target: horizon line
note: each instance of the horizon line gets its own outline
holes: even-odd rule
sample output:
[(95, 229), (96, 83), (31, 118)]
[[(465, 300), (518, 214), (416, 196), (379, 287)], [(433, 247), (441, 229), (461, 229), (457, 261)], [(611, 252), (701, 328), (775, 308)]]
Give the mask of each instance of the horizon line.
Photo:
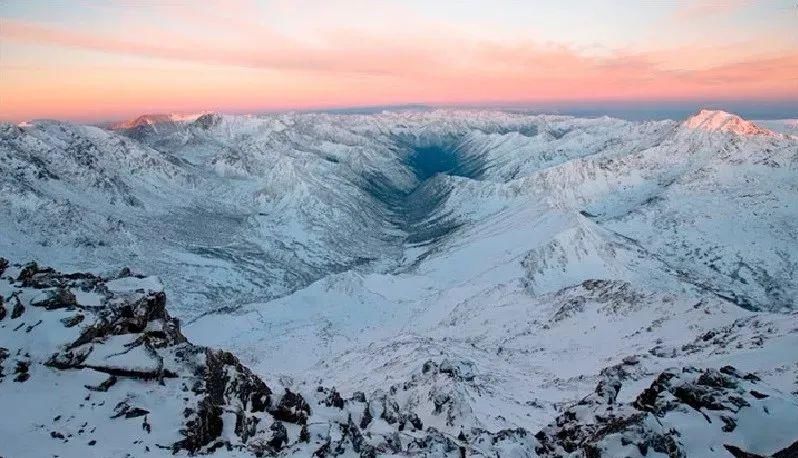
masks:
[[(54, 120), (98, 125), (131, 120), (146, 115), (212, 113), (227, 115), (261, 115), (291, 113), (374, 114), (383, 111), (454, 109), (473, 109), (532, 112), (539, 114), (568, 115), (590, 117), (606, 116), (622, 118), (626, 115), (636, 115), (633, 119), (680, 119), (701, 109), (723, 110), (748, 119), (781, 119), (798, 118), (798, 98), (794, 99), (705, 99), (627, 100), (619, 99), (580, 101), (575, 100), (543, 101), (500, 101), (439, 103), (409, 102), (405, 103), (336, 105), (309, 107), (281, 107), (254, 109), (220, 108), (178, 109), (162, 109), (144, 110), (135, 114), (100, 117), (86, 115), (59, 117), (46, 116), (24, 119), (4, 119), (0, 121), (15, 124), (43, 120)], [(683, 113), (675, 118), (670, 115)], [(639, 117), (646, 113), (649, 117)]]

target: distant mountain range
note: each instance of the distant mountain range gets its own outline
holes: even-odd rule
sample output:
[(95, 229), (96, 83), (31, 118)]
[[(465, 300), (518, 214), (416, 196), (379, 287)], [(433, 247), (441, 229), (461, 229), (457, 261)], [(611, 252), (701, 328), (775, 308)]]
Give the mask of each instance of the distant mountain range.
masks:
[[(50, 121), (0, 125), (0, 255), (8, 260), (0, 270), (0, 402), (26, 414), (0, 418), (0, 456), (123, 456), (213, 453), (222, 456), (463, 456), (791, 456), (798, 440), (790, 419), (798, 417), (798, 125), (794, 120), (752, 121), (719, 110), (703, 110), (682, 121), (633, 121), (483, 110), (411, 110), (344, 113), (146, 115), (105, 128)], [(54, 398), (53, 385), (66, 395)]]

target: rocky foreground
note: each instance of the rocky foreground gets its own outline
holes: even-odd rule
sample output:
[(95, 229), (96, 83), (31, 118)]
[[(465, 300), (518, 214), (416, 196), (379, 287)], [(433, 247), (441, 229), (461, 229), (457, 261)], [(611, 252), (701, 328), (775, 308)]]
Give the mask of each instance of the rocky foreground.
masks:
[(446, 416), (448, 424), (458, 421), (445, 390), (429, 389), (429, 402), (414, 404), (431, 412), (400, 408), (403, 393), (422, 383), (434, 387), (470, 382), (469, 366), (447, 360), (420, 363), (422, 370), (406, 383), (370, 393), (338, 393), (334, 387), (319, 386), (315, 391), (299, 393), (283, 386), (269, 386), (229, 352), (194, 345), (181, 334), (179, 321), (169, 315), (159, 279), (135, 274), (126, 269), (109, 278), (85, 273), (63, 274), (35, 264), (17, 265), (0, 258), (0, 406), (0, 456), (145, 456), (211, 454), (226, 456), (381, 456), (385, 455), (460, 456), (684, 456), (697, 444), (734, 457), (774, 456), (780, 458), (798, 456), (798, 393), (782, 393), (763, 382), (757, 374), (741, 372), (729, 365), (715, 369), (675, 368), (661, 373), (628, 404), (615, 400), (639, 362), (632, 357), (603, 371), (594, 393), (566, 409), (541, 431), (464, 429), (456, 437), (423, 424), (421, 417)]

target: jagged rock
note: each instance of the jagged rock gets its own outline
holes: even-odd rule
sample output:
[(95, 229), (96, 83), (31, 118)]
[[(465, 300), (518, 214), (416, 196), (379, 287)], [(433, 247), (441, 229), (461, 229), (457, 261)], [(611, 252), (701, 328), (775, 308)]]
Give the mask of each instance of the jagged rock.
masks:
[(739, 447), (734, 445), (724, 444), (724, 448), (735, 458), (766, 458), (764, 456), (747, 452), (743, 450)]
[(204, 375), (202, 388), (195, 390), (205, 394), (191, 415), (182, 432), (185, 438), (172, 446), (174, 450), (184, 449), (191, 453), (195, 453), (215, 440), (222, 432), (224, 423), (222, 417), (225, 406), (236, 406), (236, 424), (234, 430), (244, 443), (255, 434), (255, 428), (259, 420), (255, 413), (264, 412), (271, 404), (271, 390), (233, 355), (229, 352), (205, 349), (205, 366), (198, 369)]
[(798, 440), (787, 447), (773, 454), (773, 458), (794, 458), (798, 457)]
[(370, 404), (366, 403), (361, 419), (360, 426), (361, 429), (367, 429), (373, 419), (373, 417), (371, 413)]
[[(683, 423), (666, 423), (670, 412), (679, 411), (681, 416), (692, 410), (708, 428), (716, 428), (725, 433), (733, 432), (737, 426), (737, 416), (741, 409), (751, 405), (759, 399), (744, 388), (751, 383), (734, 368), (727, 366), (721, 370), (709, 369), (702, 371), (690, 367), (677, 371), (662, 372), (630, 405), (613, 405), (614, 397), (605, 395), (610, 385), (617, 394), (618, 383), (605, 380), (600, 382), (595, 393), (568, 410), (558, 417), (556, 423), (535, 434), (539, 444), (535, 449), (540, 456), (553, 456), (580, 451), (587, 456), (605, 456), (604, 444), (610, 436), (620, 435), (622, 445), (637, 448), (644, 456), (649, 449), (673, 457), (685, 457), (680, 438), (686, 431), (680, 431)], [(767, 415), (764, 410), (755, 408), (749, 412)], [(648, 415), (657, 415), (658, 421), (648, 421)], [(661, 427), (651, 428), (659, 423)], [(710, 415), (718, 420), (711, 420)]]
[(273, 409), (269, 411), (275, 418), (281, 421), (298, 424), (305, 424), (311, 413), (311, 408), (300, 394), (291, 392), (287, 387), (278, 405)]
[[(19, 274), (16, 280), (21, 282), (29, 279), (38, 272), (38, 266), (36, 262), (31, 262), (25, 265), (24, 265)], [(22, 285), (25, 286), (27, 285)]]
[(55, 275), (54, 277), (55, 270), (51, 268), (40, 268), (37, 263), (32, 262), (25, 265), (21, 270), (16, 281), (21, 282), (21, 286), (39, 288), (55, 287), (59, 285), (59, 280)]
[(382, 411), (379, 417), (390, 424), (398, 423), (400, 415), (400, 411), (398, 403), (394, 400), (389, 398), (383, 394), (378, 397), (382, 405)]
[(663, 372), (656, 378), (654, 382), (639, 395), (637, 397), (633, 404), (638, 410), (649, 411), (654, 413), (658, 413), (657, 408), (656, 401), (659, 394), (667, 390), (669, 386), (669, 381), (677, 375), (667, 372)]
[(120, 306), (106, 308), (101, 310), (97, 319), (93, 324), (85, 328), (80, 336), (74, 342), (69, 345), (69, 349), (75, 348), (90, 343), (96, 339), (102, 339), (107, 336), (129, 334), (142, 334), (142, 342), (156, 348), (182, 343), (187, 340), (180, 331), (178, 320), (170, 317), (165, 309), (165, 296), (163, 292), (157, 292), (143, 297), (131, 303), (125, 303)]
[(402, 447), (401, 438), (398, 432), (392, 432), (383, 436), (383, 440), (376, 448), (378, 452), (385, 454), (396, 454), (402, 452)]
[(236, 421), (234, 431), (240, 437), (242, 442), (245, 443), (250, 439), (248, 438), (255, 436), (257, 431), (257, 427), (260, 420), (258, 417), (248, 416), (246, 412), (241, 408), (236, 413)]
[(343, 410), (344, 405), (344, 401), (340, 394), (336, 391), (334, 387), (333, 387), (328, 394), (324, 401), (324, 404), (329, 407), (336, 407)]
[(13, 295), (15, 296), (12, 296), (15, 303), (12, 309), (11, 318), (12, 319), (16, 319), (20, 317), (25, 312), (25, 308), (22, 304), (18, 297), (19, 296)]
[(736, 421), (732, 417), (725, 415), (721, 415), (720, 417), (724, 424), (725, 425), (721, 428), (725, 432), (733, 432), (736, 427)]
[(26, 382), (30, 377), (29, 369), (30, 363), (29, 361), (20, 361), (18, 360), (16, 364), (15, 371), (15, 375), (14, 382)]
[(457, 368), (448, 359), (442, 361), (438, 367), (439, 373), (446, 374), (454, 378), (459, 376), (459, 372)]
[(372, 446), (364, 443), (365, 440), (361, 432), (357, 426), (352, 423), (350, 415), (349, 424), (346, 431), (350, 437), (352, 448), (356, 453), (360, 453), (363, 456), (374, 456), (375, 452), (376, 452)]
[(425, 437), (419, 438), (414, 438), (407, 447), (409, 454), (428, 456), (451, 456), (452, 453), (458, 453), (459, 456), (464, 457), (467, 452), (466, 441), (458, 438), (462, 443), (458, 443), (451, 439), (448, 435), (444, 434), (435, 428), (428, 428)]
[(676, 386), (670, 391), (677, 399), (699, 411), (703, 408), (711, 410), (724, 410), (724, 405), (717, 401), (712, 390), (698, 385), (688, 385), (684, 386)]
[(57, 289), (47, 291), (45, 297), (31, 301), (31, 305), (37, 307), (43, 307), (49, 310), (52, 310), (60, 308), (73, 307), (77, 305), (77, 301), (75, 295), (67, 289), (62, 287), (55, 288)]
[[(21, 290), (10, 301), (28, 301), (38, 293), (77, 290), (101, 296), (100, 306), (78, 307), (81, 314), (72, 316), (61, 308), (43, 306), (26, 312), (43, 321), (30, 335), (12, 330), (14, 326), (2, 325), (0, 330), (16, 339), (38, 339), (32, 349), (41, 346), (51, 350), (28, 356), (16, 346), (13, 352), (0, 348), (0, 366), (13, 353), (15, 362), (30, 365), (13, 376), (59, 372), (61, 384), (78, 372), (92, 381), (86, 386), (84, 411), (115, 405), (113, 423), (140, 417), (144, 447), (160, 447), (177, 453), (200, 454), (229, 451), (260, 456), (284, 455), (351, 456), (374, 457), (389, 454), (404, 456), (531, 456), (535, 451), (542, 456), (584, 455), (607, 456), (607, 443), (620, 444), (631, 455), (662, 453), (672, 457), (684, 456), (682, 435), (695, 433), (683, 430), (671, 420), (674, 415), (696, 415), (693, 424), (712, 429), (711, 434), (739, 434), (743, 424), (738, 420), (742, 408), (749, 415), (768, 415), (764, 410), (783, 398), (752, 374), (744, 374), (729, 365), (717, 370), (688, 368), (664, 371), (629, 404), (618, 401), (623, 381), (645, 378), (648, 358), (635, 364), (622, 363), (602, 369), (593, 393), (560, 413), (551, 424), (534, 435), (521, 428), (492, 431), (468, 427), (466, 396), (478, 396), (484, 376), (475, 376), (474, 365), (457, 357), (423, 363), (409, 378), (372, 393), (342, 393), (322, 386), (307, 398), (287, 388), (277, 394), (231, 353), (192, 345), (180, 332), (179, 323), (168, 315), (164, 293), (136, 286), (131, 276), (120, 283), (133, 285), (130, 291), (115, 293), (106, 286), (108, 280), (86, 274), (67, 276), (37, 267), (27, 288), (12, 278), (11, 290)], [(165, 411), (140, 401), (166, 395), (179, 400), (176, 419), (164, 419)], [(171, 421), (184, 424), (169, 442), (157, 444), (146, 439), (169, 433), (152, 429)], [(68, 425), (72, 412), (59, 411), (58, 425)], [(73, 423), (76, 431), (91, 431), (90, 426)], [(51, 337), (64, 335), (66, 341), (50, 344)], [(279, 378), (281, 386), (297, 386), (289, 379)], [(77, 315), (82, 317), (83, 329), (74, 328)], [(36, 370), (41, 361), (47, 361), (48, 369)], [(55, 330), (51, 336), (41, 330)], [(459, 428), (463, 435), (454, 437)]]
[(107, 379), (96, 386), (88, 385), (84, 386), (91, 391), (102, 392), (107, 392), (110, 387), (117, 383), (118, 379), (115, 375), (110, 375)]
[(185, 423), (184, 429), (181, 429), (184, 439), (173, 444), (172, 448), (173, 452), (184, 450), (191, 454), (197, 453), (203, 447), (209, 444), (215, 439), (220, 436), (223, 430), (222, 411), (220, 406), (209, 403), (206, 398), (201, 401), (191, 419)]
[(717, 388), (736, 388), (737, 384), (733, 379), (736, 375), (736, 370), (728, 376), (721, 372), (713, 369), (708, 369), (703, 372), (697, 381), (698, 384)]
[(439, 363), (430, 360), (424, 363), (422, 367), (422, 374), (429, 375), (442, 374), (458, 381), (464, 381), (469, 382), (474, 380), (474, 367), (472, 363), (465, 361), (453, 362), (449, 359), (445, 359)]
[(300, 431), (299, 438), (298, 437), (299, 442), (308, 443), (310, 440), (310, 434), (308, 428), (306, 424), (303, 424)]
[(226, 402), (228, 398), (237, 400), (242, 406), (244, 410), (252, 412), (262, 412), (270, 407), (272, 391), (263, 381), (252, 373), (247, 367), (243, 366), (237, 358), (229, 352), (206, 349), (206, 392), (213, 402), (221, 405)]
[(67, 328), (73, 327), (81, 323), (85, 319), (85, 315), (81, 314), (77, 314), (70, 317), (63, 318), (59, 321)]
[(410, 425), (412, 431), (418, 431), (423, 430), (423, 424), (421, 420), (417, 414), (412, 412), (401, 415), (398, 427), (399, 431), (403, 431), (406, 427), (406, 425)]
[[(89, 308), (71, 317), (55, 320), (60, 326), (73, 327), (83, 321), (90, 321), (71, 342), (64, 342), (44, 363), (54, 369), (89, 369), (108, 374), (108, 378), (98, 385), (85, 385), (91, 392), (106, 392), (121, 377), (137, 379), (144, 383), (155, 381), (163, 383), (164, 378), (176, 377), (178, 371), (194, 381), (202, 395), (193, 406), (185, 409), (188, 414), (182, 433), (183, 437), (170, 447), (174, 450), (185, 450), (193, 453), (219, 446), (216, 441), (223, 429), (223, 412), (227, 409), (240, 410), (243, 427), (237, 429), (242, 443), (258, 432), (252, 425), (257, 425), (260, 415), (268, 415), (271, 408), (271, 390), (230, 353), (197, 347), (188, 343), (180, 331), (179, 322), (168, 315), (164, 292), (137, 289), (116, 297), (104, 286), (107, 280), (88, 274), (63, 275), (34, 264), (27, 264), (16, 281), (21, 287), (42, 290), (30, 304), (48, 311), (78, 306), (70, 287), (105, 296), (104, 306)], [(114, 411), (113, 418), (145, 417), (141, 427), (146, 431), (152, 429), (148, 416), (155, 413), (121, 400)], [(28, 378), (27, 362), (19, 362), (16, 379), (22, 381)], [(120, 336), (125, 343), (116, 350), (101, 350)], [(25, 312), (18, 295), (13, 295), (17, 318)], [(299, 397), (300, 416), (307, 417), (310, 407)], [(126, 354), (137, 350), (140, 355), (128, 361)], [(98, 352), (107, 356), (95, 356)]]
[(111, 417), (112, 419), (117, 418), (124, 416), (126, 418), (134, 418), (142, 416), (149, 414), (148, 410), (138, 407), (132, 406), (126, 402), (122, 401), (115, 406), (114, 410), (115, 414)]
[(331, 447), (331, 443), (328, 441), (324, 443), (319, 447), (319, 448), (315, 450), (312, 456), (314, 457), (323, 458), (329, 456)]
[(45, 365), (59, 369), (80, 368), (91, 353), (93, 347), (84, 347), (68, 350), (63, 350), (52, 355), (45, 364)]
[(3, 364), (8, 357), (9, 353), (8, 349), (4, 347), (0, 347), (0, 381), (2, 381), (2, 377), (4, 376), (3, 369)]
[(116, 278), (123, 278), (132, 276), (132, 273), (129, 267), (124, 267), (119, 270), (119, 271), (116, 276)]
[(0, 276), (2, 276), (5, 272), (9, 265), (9, 261), (6, 259), (2, 257), (0, 257)]
[(443, 407), (451, 401), (451, 396), (447, 393), (438, 393), (433, 396), (433, 401), (435, 408), (435, 413), (440, 413), (443, 411)]
[(277, 421), (271, 425), (270, 430), (272, 434), (272, 438), (270, 439), (269, 444), (274, 450), (279, 452), (288, 441), (288, 437), (286, 428), (281, 422)]
[(622, 385), (618, 379), (609, 378), (605, 378), (600, 380), (596, 387), (595, 391), (596, 395), (603, 399), (608, 404), (614, 404), (618, 393)]

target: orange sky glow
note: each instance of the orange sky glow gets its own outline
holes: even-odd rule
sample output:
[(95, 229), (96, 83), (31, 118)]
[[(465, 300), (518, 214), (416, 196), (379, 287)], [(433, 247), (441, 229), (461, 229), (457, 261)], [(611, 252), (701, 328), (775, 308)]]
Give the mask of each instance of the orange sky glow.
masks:
[(0, 119), (14, 121), (45, 117), (84, 120), (118, 119), (146, 112), (214, 110), (236, 112), (415, 103), (454, 105), (564, 101), (707, 100), (798, 100), (798, 11), (790, 1), (718, 1), (653, 4), (620, 1), (540, 2), (532, 10), (522, 2), (500, 1), (421, 2), (359, 1), (323, 2), (305, 1), (133, 2), (122, 1), (36, 2), (0, 1)]

